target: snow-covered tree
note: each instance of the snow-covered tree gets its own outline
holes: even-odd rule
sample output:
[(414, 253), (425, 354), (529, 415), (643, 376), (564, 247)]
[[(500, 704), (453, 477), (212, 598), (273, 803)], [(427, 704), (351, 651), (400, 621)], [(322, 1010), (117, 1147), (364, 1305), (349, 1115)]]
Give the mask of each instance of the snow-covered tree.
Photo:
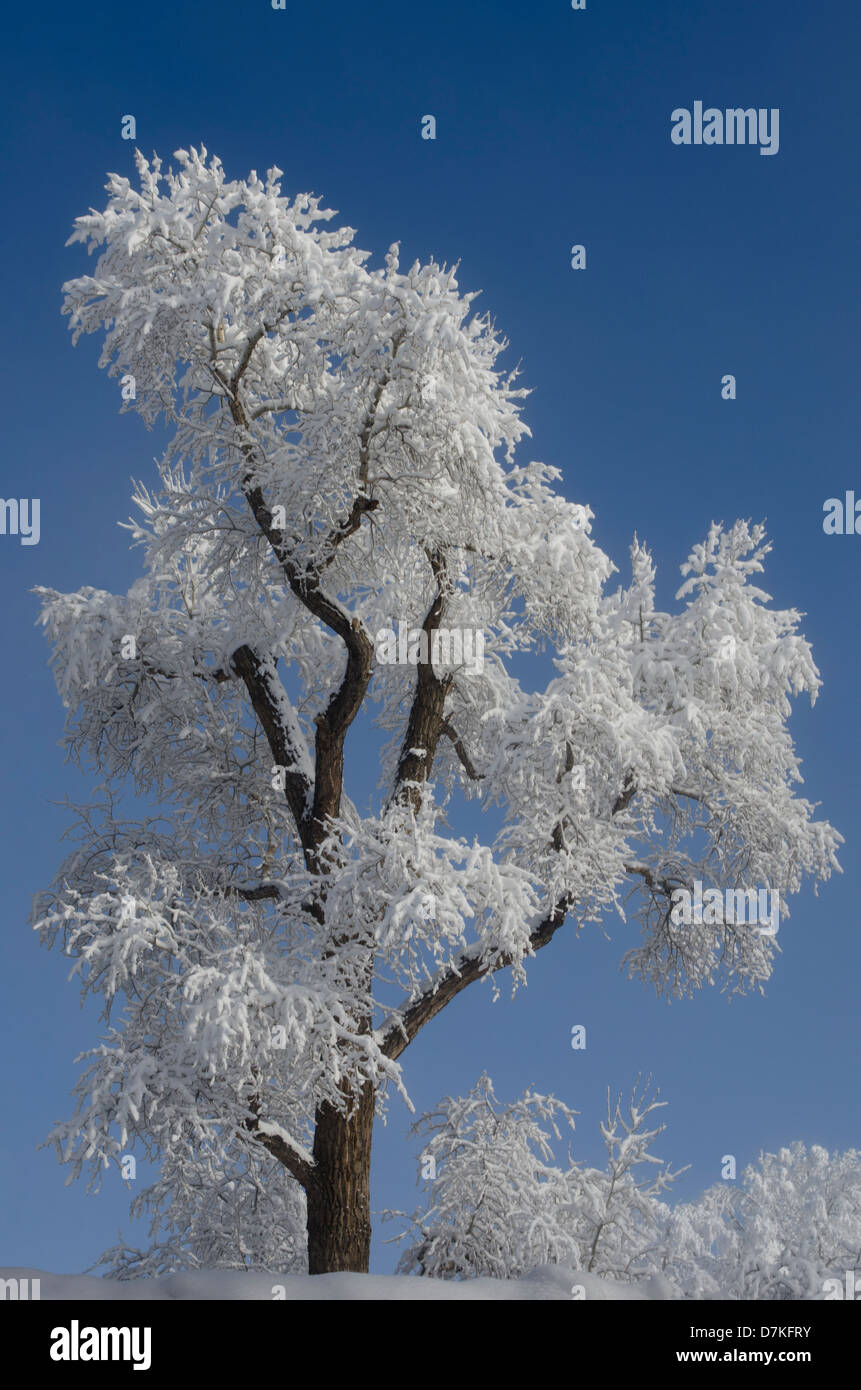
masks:
[(725, 1183), (710, 1187), (695, 1201), (668, 1206), (665, 1211), (662, 1236), (652, 1257), (651, 1266), (654, 1272), (667, 1279), (677, 1297), (695, 1299), (723, 1299), (726, 1295), (723, 1286), (726, 1272), (716, 1252), (726, 1239), (728, 1210), (733, 1197), (733, 1190)]
[(648, 1127), (649, 1115), (666, 1104), (658, 1099), (658, 1094), (650, 1095), (650, 1078), (638, 1091), (639, 1077), (633, 1088), (626, 1116), (623, 1112), (621, 1096), (613, 1102), (607, 1089), (607, 1121), (600, 1126), (607, 1153), (606, 1170), (581, 1169), (572, 1163), (566, 1175), (570, 1194), (570, 1225), (581, 1251), (581, 1265), (587, 1271), (627, 1281), (652, 1273), (666, 1218), (666, 1209), (659, 1199), (683, 1170), (674, 1171), (651, 1152), (651, 1145), (667, 1126)]
[[(583, 1167), (568, 1154), (567, 1168), (559, 1165), (552, 1141), (563, 1138), (557, 1120), (574, 1127), (573, 1112), (556, 1099), (528, 1091), (512, 1105), (499, 1105), (489, 1078), (484, 1074), (467, 1097), (447, 1098), (413, 1127), (412, 1133), (428, 1137), (420, 1154), (427, 1201), (395, 1239), (410, 1241), (399, 1262), (398, 1271), (442, 1278), (475, 1277), (518, 1278), (549, 1262), (627, 1283), (661, 1278), (668, 1296), (689, 1299), (822, 1300), (833, 1287), (844, 1290), (846, 1272), (861, 1269), (861, 1153), (853, 1150), (831, 1155), (824, 1148), (795, 1142), (745, 1168), (739, 1184), (716, 1183), (694, 1201), (671, 1206), (660, 1199), (677, 1176), (649, 1150), (665, 1126), (648, 1127), (648, 1116), (663, 1103), (636, 1084), (625, 1116), (620, 1098), (608, 1103), (608, 1120), (600, 1126), (609, 1158), (605, 1170)], [(404, 1218), (404, 1212), (386, 1212), (388, 1218)]]
[(600, 1125), (609, 1161), (604, 1171), (581, 1166), (569, 1154), (566, 1168), (558, 1166), (552, 1140), (562, 1138), (556, 1118), (574, 1128), (573, 1113), (557, 1099), (528, 1091), (512, 1105), (499, 1106), (490, 1079), (484, 1073), (467, 1097), (445, 1099), (410, 1132), (429, 1136), (421, 1155), (428, 1197), (426, 1208), (414, 1214), (409, 1227), (395, 1239), (413, 1236), (399, 1263), (399, 1272), (445, 1277), (519, 1277), (542, 1264), (555, 1263), (628, 1282), (656, 1272), (656, 1256), (667, 1220), (667, 1208), (657, 1199), (678, 1176), (649, 1150), (666, 1126), (647, 1128), (648, 1115), (665, 1104), (635, 1083), (626, 1117), (620, 1097), (613, 1103), (607, 1090), (607, 1122)]
[[(606, 591), (614, 567), (590, 537), (591, 511), (554, 491), (558, 468), (514, 461), (526, 430), (516, 380), (497, 365), (505, 343), (458, 289), (455, 271), (432, 262), (401, 270), (395, 245), (376, 269), (314, 197), (283, 194), (278, 169), (230, 182), (218, 160), (191, 149), (168, 168), (137, 155), (138, 184), (110, 175), (107, 207), (79, 219), (72, 239), (100, 252), (92, 271), (64, 287), (73, 335), (103, 333), (101, 364), (126, 384), (124, 409), (171, 433), (156, 487), (137, 485), (132, 533), (144, 566), (128, 593), (39, 591), (73, 758), (98, 769), (102, 798), (79, 812), (80, 842), (35, 908), (34, 922), (47, 944), (61, 938), (89, 993), (103, 996), (108, 1025), (78, 1086), (78, 1112), (53, 1135), (72, 1172), (104, 1169), (136, 1141), (153, 1157), (175, 1154), (191, 1176), (214, 1146), (223, 1176), (246, 1170), (270, 1188), (271, 1159), (305, 1190), (309, 1270), (367, 1268), (371, 1126), (392, 1086), (406, 1094), (401, 1058), (413, 1039), (456, 995), (507, 966), (522, 981), (526, 960), (570, 922), (596, 922), (634, 887), (644, 934), (627, 967), (676, 994), (719, 980), (730, 989), (760, 988), (769, 975), (777, 939), (736, 921), (674, 928), (668, 910), (676, 887), (767, 885), (786, 897), (835, 869), (839, 837), (796, 792), (800, 770), (786, 726), (792, 694), (815, 696), (821, 684), (794, 610), (776, 610), (754, 582), (769, 548), (761, 525), (713, 525), (685, 562), (676, 612), (658, 610), (652, 560), (635, 540), (630, 586)], [(347, 732), (372, 701), (385, 734), (379, 802), (362, 814), (345, 781)], [(469, 797), (500, 810), (503, 828), (468, 842), (449, 828)], [(540, 692), (521, 687), (511, 659), (550, 643), (557, 674)], [(483, 662), (460, 660), (453, 631), (483, 634)], [(403, 622), (409, 659), (393, 662), (390, 633)]]
[(719, 1184), (707, 1190), (698, 1201), (677, 1206), (670, 1215), (665, 1238), (666, 1257), (660, 1267), (688, 1296), (767, 1300), (824, 1299), (826, 1280), (835, 1279), (842, 1289), (846, 1273), (861, 1268), (861, 1152), (850, 1150), (832, 1155), (823, 1147), (795, 1142), (773, 1154), (762, 1154), (757, 1162), (746, 1167), (738, 1185)]
[[(513, 1104), (499, 1105), (490, 1078), (484, 1073), (466, 1097), (444, 1098), (435, 1111), (421, 1117), (410, 1133), (428, 1137), (420, 1156), (428, 1193), (428, 1207), (411, 1218), (412, 1242), (400, 1257), (398, 1271), (442, 1278), (487, 1276), (505, 1279), (520, 1277), (541, 1264), (556, 1263), (579, 1268), (579, 1248), (566, 1219), (570, 1198), (565, 1175), (553, 1162), (552, 1136), (561, 1140), (560, 1122), (574, 1128), (574, 1114), (563, 1103), (528, 1090)], [(388, 1217), (404, 1217), (403, 1212), (387, 1212)], [(407, 1230), (394, 1239), (404, 1240)]]

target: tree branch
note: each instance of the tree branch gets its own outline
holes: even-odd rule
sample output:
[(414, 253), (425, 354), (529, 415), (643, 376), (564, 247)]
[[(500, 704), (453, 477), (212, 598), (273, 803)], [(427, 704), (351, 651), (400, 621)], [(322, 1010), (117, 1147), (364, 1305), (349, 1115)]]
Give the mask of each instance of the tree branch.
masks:
[(299, 750), (291, 739), (289, 730), (285, 728), (282, 716), (283, 702), (287, 698), (282, 688), (275, 688), (272, 673), (247, 644), (234, 651), (231, 659), (233, 667), (246, 686), (255, 712), (264, 732), (275, 764), (284, 769), (284, 791), (301, 839), (304, 846), (307, 829), (308, 801), (311, 785), (307, 776), (299, 770)]
[(647, 865), (629, 865), (624, 866), (626, 872), (632, 875), (640, 875), (649, 888), (662, 892), (668, 896), (672, 896), (673, 889), (671, 880), (664, 877), (656, 877)]
[[(294, 594), (311, 613), (342, 639), (347, 649), (346, 669), (341, 685), (333, 694), (325, 711), (316, 716), (315, 771), (312, 809), (302, 837), (310, 867), (320, 868), (316, 852), (326, 833), (327, 820), (339, 815), (343, 783), (343, 749), (346, 733), (362, 705), (372, 673), (373, 646), (359, 619), (350, 617), (340, 605), (326, 595), (320, 587), (319, 571), (301, 571), (290, 557), (282, 531), (274, 525), (273, 515), (266, 503), (262, 489), (254, 479), (252, 464), (254, 445), (248, 436), (249, 424), (247, 414), (238, 394), (233, 394), (230, 403), (232, 418), (247, 440), (240, 446), (249, 467), (242, 481), (242, 489), (260, 530), (268, 540)], [(333, 534), (332, 544), (336, 545), (359, 526), (362, 513), (373, 508), (370, 499), (358, 498), (354, 503), (350, 516)]]
[(684, 798), (693, 800), (699, 802), (703, 802), (703, 797), (698, 793), (688, 789), (679, 788), (675, 787), (671, 787), (671, 791), (673, 795)]
[(282, 896), (281, 889), (275, 885), (261, 885), (254, 887), (245, 888), (231, 884), (227, 890), (246, 901), (258, 901), (270, 899), (277, 899)]
[(477, 772), (462, 741), (447, 719), (441, 725), (440, 732), (451, 740), (457, 755), (468, 776), (473, 780), (484, 780), (485, 775)]
[(612, 812), (614, 816), (627, 808), (637, 791), (637, 784), (630, 770), (625, 776), (622, 790), (615, 801)]
[[(230, 673), (219, 668), (204, 668), (190, 671), (190, 674), (196, 678), (206, 680), (210, 680), (220, 684), (228, 681), (232, 678)], [(152, 664), (143, 656), (140, 661), (147, 676), (157, 676), (163, 679), (172, 680), (179, 679), (186, 673), (178, 672), (172, 672)]]
[(363, 495), (358, 495), (354, 501), (349, 515), (332, 530), (327, 540), (327, 547), (329, 552), (324, 558), (319, 569), (318, 574), (331, 563), (334, 558), (337, 546), (345, 539), (356, 532), (360, 528), (362, 516), (377, 509), (380, 504), (378, 499), (372, 499)]
[(385, 387), (391, 379), (391, 369), (398, 351), (406, 335), (405, 323), (393, 336), (391, 357), (389, 365), (378, 381), (359, 436), (359, 480), (363, 487), (367, 487), (370, 456), (370, 443), (377, 412)]
[(264, 1148), (283, 1165), (306, 1191), (315, 1176), (314, 1165), (301, 1156), (281, 1135), (268, 1134), (260, 1130), (259, 1110), (260, 1106), (259, 1096), (254, 1095), (249, 1104), (250, 1116), (244, 1123), (245, 1128), (262, 1144)]
[[(394, 1060), (403, 1052), (419, 1031), (468, 985), (513, 963), (513, 957), (506, 953), (492, 965), (482, 964), (476, 957), (465, 955), (419, 998), (402, 1009), (399, 1021), (385, 1030), (381, 1050), (386, 1056)], [(532, 953), (548, 944), (561, 926), (573, 902), (566, 893), (528, 938)], [(633, 776), (627, 773), (622, 790), (613, 807), (613, 816), (627, 807), (637, 790)], [(642, 866), (632, 866), (627, 871), (641, 873), (649, 883), (652, 871)], [(566, 768), (569, 772), (573, 763), (573, 754), (570, 746), (566, 746)], [(560, 825), (553, 834), (561, 837), (562, 829)]]
[[(384, 1055), (393, 1060), (400, 1056), (421, 1029), (439, 1013), (467, 986), (480, 979), (512, 964), (514, 958), (507, 953), (491, 965), (483, 964), (475, 957), (462, 957), (456, 966), (451, 968), (437, 984), (403, 1011), (399, 1021), (385, 1031), (381, 1049)], [(548, 944), (563, 923), (571, 903), (566, 896), (530, 935), (529, 942), (533, 953)]]
[(403, 795), (405, 784), (410, 784), (405, 796), (416, 811), (418, 804), (417, 784), (425, 783), (430, 776), (440, 734), (443, 730), (445, 701), (453, 685), (453, 677), (437, 678), (430, 657), (432, 632), (439, 628), (447, 595), (448, 584), (443, 557), (438, 550), (428, 555), (437, 586), (437, 592), (421, 627), (428, 637), (428, 661), (418, 663), (416, 685), (395, 779), (394, 798)]

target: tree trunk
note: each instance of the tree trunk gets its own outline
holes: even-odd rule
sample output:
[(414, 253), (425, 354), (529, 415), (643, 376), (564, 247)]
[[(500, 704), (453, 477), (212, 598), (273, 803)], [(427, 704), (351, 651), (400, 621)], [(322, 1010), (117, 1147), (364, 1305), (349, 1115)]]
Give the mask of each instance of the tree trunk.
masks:
[(313, 1177), (307, 1188), (307, 1223), (309, 1274), (343, 1271), (367, 1273), (369, 1268), (371, 1227), (370, 1216), (370, 1166), (374, 1105), (374, 1088), (367, 1084), (362, 1091), (356, 1108), (349, 1120), (326, 1103), (317, 1110), (313, 1151), (315, 1165)]

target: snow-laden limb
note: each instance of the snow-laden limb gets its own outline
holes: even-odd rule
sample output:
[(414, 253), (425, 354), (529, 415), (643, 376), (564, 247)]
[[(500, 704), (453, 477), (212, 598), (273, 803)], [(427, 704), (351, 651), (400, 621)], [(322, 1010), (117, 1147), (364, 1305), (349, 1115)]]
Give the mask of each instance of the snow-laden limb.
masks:
[(149, 1214), (152, 1246), (144, 1252), (121, 1240), (102, 1255), (93, 1268), (105, 1267), (105, 1277), (126, 1281), (155, 1278), (185, 1270), (275, 1271), (299, 1274), (308, 1269), (305, 1242), (305, 1200), (302, 1188), (284, 1170), (283, 1166), (260, 1149), (244, 1151), (232, 1165), (227, 1165), (221, 1144), (193, 1151), (173, 1150), (166, 1152), (158, 1181), (133, 1199), (129, 1213), (134, 1219)]
[(150, 1157), (185, 1144), (189, 1154), (218, 1135), (222, 1153), (263, 1144), (301, 1181), (314, 1165), (306, 1137), (314, 1103), (341, 1105), (343, 1080), (400, 1080), (397, 1068), (381, 1056), (373, 1035), (356, 1025), (371, 1005), (362, 992), (363, 951), (314, 961), (313, 939), (323, 929), (309, 916), (302, 933), (293, 928), (276, 937), (272, 911), (297, 915), (302, 909), (295, 892), (260, 905), (183, 881), (177, 865), (128, 851), (106, 858), (104, 871), (86, 865), (87, 893), (71, 885), (71, 863), (64, 894), (44, 912), (39, 925), (48, 938), (62, 930), (67, 953), (75, 958), (83, 994), (102, 994), (108, 1021), (115, 1000), (122, 1000), (122, 1018), (84, 1058), (89, 1064), (76, 1087), (79, 1103), (75, 1119), (57, 1126), (51, 1137), (74, 1178), (89, 1164), (95, 1187), (103, 1170), (137, 1140)]
[[(100, 334), (102, 367), (136, 384), (122, 408), (171, 433), (155, 484), (137, 483), (130, 531), (143, 571), (126, 595), (38, 590), (73, 761), (99, 770), (98, 800), (78, 812), (80, 841), (33, 915), (45, 942), (61, 937), (88, 991), (121, 1003), (79, 1086), (79, 1116), (56, 1133), (74, 1171), (115, 1161), (127, 1140), (161, 1155), (184, 1133), (187, 1164), (220, 1134), (227, 1173), (251, 1154), (281, 1163), (306, 1191), (311, 1267), (361, 1268), (369, 1238), (368, 1171), (371, 1120), (391, 1086), (406, 1094), (398, 1060), (411, 1041), (459, 992), (509, 966), (519, 984), (529, 959), (572, 920), (582, 927), (613, 911), (637, 915), (644, 936), (627, 965), (662, 991), (681, 992), (718, 980), (731, 989), (763, 986), (778, 942), (732, 921), (672, 931), (669, 900), (679, 886), (769, 887), (781, 901), (834, 871), (840, 836), (798, 795), (799, 765), (786, 726), (792, 698), (820, 687), (796, 611), (778, 611), (754, 582), (769, 547), (759, 525), (712, 526), (688, 559), (673, 613), (657, 608), (653, 560), (635, 538), (629, 587), (607, 591), (615, 566), (591, 538), (592, 509), (560, 496), (558, 468), (515, 456), (528, 434), (517, 377), (498, 366), (506, 343), (448, 268), (432, 262), (402, 270), (396, 245), (376, 268), (315, 197), (283, 193), (280, 169), (234, 181), (204, 149), (177, 152), (172, 168), (137, 155), (138, 184), (112, 174), (106, 207), (78, 220), (72, 239), (98, 254), (92, 270), (64, 286), (72, 335)], [(348, 732), (373, 701), (384, 735), (380, 804), (363, 816), (351, 796)], [(513, 658), (550, 646), (556, 673), (544, 690), (526, 690), (511, 671)], [(470, 797), (493, 810), (500, 830), (467, 841), (447, 828)], [(399, 628), (423, 640), (412, 663), (384, 662), (378, 635)], [(470, 665), (438, 640), (454, 630), (482, 633), (484, 660)], [(125, 792), (147, 803), (139, 820), (120, 814)]]

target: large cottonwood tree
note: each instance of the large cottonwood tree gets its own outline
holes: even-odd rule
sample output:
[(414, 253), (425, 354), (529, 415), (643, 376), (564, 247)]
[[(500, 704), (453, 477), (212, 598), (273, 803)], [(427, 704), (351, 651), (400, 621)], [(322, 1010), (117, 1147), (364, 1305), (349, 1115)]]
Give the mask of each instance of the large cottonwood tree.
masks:
[[(400, 270), (396, 245), (376, 270), (313, 197), (283, 195), (279, 171), (229, 182), (216, 158), (179, 150), (173, 169), (137, 156), (139, 186), (112, 174), (106, 209), (78, 219), (73, 239), (101, 251), (92, 272), (64, 286), (73, 334), (103, 333), (101, 364), (121, 382), (127, 409), (171, 431), (157, 488), (136, 487), (143, 574), (126, 594), (40, 591), (72, 756), (98, 766), (104, 794), (79, 812), (80, 843), (34, 911), (46, 941), (60, 938), (111, 1018), (78, 1085), (78, 1114), (53, 1135), (74, 1173), (116, 1162), (131, 1143), (166, 1162), (172, 1186), (156, 1194), (176, 1214), (210, 1179), (214, 1190), (276, 1166), (304, 1191), (310, 1272), (368, 1267), (371, 1125), (392, 1086), (404, 1091), (401, 1057), (414, 1037), (466, 988), (506, 966), (522, 979), (526, 960), (564, 928), (598, 920), (634, 887), (643, 934), (627, 965), (662, 991), (681, 992), (721, 978), (731, 989), (761, 986), (778, 942), (743, 923), (671, 925), (670, 894), (679, 885), (769, 886), (785, 897), (833, 870), (839, 837), (794, 790), (801, 778), (786, 724), (792, 693), (817, 694), (819, 677), (793, 611), (775, 611), (753, 581), (768, 548), (759, 525), (712, 526), (687, 559), (675, 613), (656, 609), (653, 562), (635, 541), (630, 585), (608, 591), (613, 566), (589, 536), (591, 512), (555, 492), (558, 469), (514, 460), (525, 429), (515, 380), (496, 366), (505, 343), (458, 289), (454, 270), (431, 263)], [(484, 632), (485, 662), (457, 665), (412, 641), (413, 664), (375, 661), (377, 634), (400, 623), (429, 636), (446, 628)], [(367, 815), (349, 797), (344, 771), (351, 725), (372, 702), (382, 731), (382, 797)], [(499, 830), (468, 843), (447, 828), (459, 802), (472, 797), (493, 808)], [(557, 674), (538, 694), (518, 683), (511, 663), (549, 643)]]

